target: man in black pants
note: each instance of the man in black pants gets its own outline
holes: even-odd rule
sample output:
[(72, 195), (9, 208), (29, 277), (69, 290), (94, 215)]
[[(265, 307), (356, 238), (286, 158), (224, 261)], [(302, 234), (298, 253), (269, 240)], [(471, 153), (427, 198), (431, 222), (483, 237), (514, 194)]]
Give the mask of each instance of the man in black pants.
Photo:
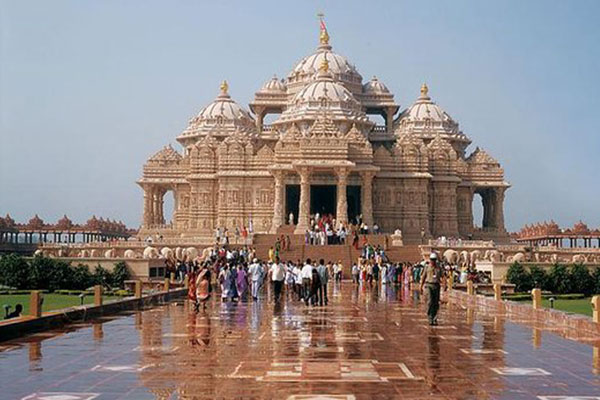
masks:
[(272, 265), (269, 272), (271, 273), (271, 278), (273, 286), (274, 301), (277, 302), (280, 300), (284, 282), (286, 272), (283, 263), (281, 263), (279, 257), (275, 257), (275, 261)]
[(440, 289), (443, 278), (444, 271), (438, 264), (437, 260), (438, 258), (436, 253), (432, 251), (428, 265), (424, 269), (422, 274), (420, 287), (422, 293), (424, 286), (427, 290), (427, 313), (430, 326), (431, 325), (438, 325), (437, 314), (439, 309), (440, 295)]

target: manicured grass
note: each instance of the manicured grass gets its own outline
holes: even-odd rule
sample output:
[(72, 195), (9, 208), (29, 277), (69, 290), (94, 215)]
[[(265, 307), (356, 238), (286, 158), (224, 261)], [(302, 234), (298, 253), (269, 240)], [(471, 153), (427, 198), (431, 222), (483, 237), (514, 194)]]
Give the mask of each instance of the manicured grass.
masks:
[[(43, 294), (44, 301), (43, 304), (43, 312), (75, 306), (81, 304), (79, 296), (75, 295), (71, 295), (53, 294)], [(14, 311), (16, 304), (22, 304), (24, 309), (23, 315), (27, 315), (29, 311), (29, 306), (30, 294), (15, 294), (13, 295), (0, 295), (0, 319), (3, 319), (5, 315), (4, 306), (7, 304), (11, 306), (10, 312)], [(94, 301), (94, 295), (86, 295), (84, 299), (84, 304), (92, 304)], [(103, 300), (106, 302), (120, 298), (113, 296), (104, 296)]]
[[(558, 310), (592, 316), (592, 307), (590, 302), (592, 298), (583, 298), (581, 299), (558, 299), (554, 301), (554, 308)], [(550, 301), (544, 298), (542, 301), (542, 306), (550, 309)]]

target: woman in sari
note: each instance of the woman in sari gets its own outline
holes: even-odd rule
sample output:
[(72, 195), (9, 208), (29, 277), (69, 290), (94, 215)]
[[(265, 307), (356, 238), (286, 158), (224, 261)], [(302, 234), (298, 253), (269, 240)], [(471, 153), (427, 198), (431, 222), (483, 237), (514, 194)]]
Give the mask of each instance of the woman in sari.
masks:
[(196, 275), (195, 270), (191, 270), (188, 275), (188, 297), (191, 302), (193, 302), (195, 309), (195, 311), (198, 311), (198, 307), (196, 289)]
[(222, 301), (226, 301), (229, 295), (229, 283), (230, 271), (228, 270), (228, 266), (226, 263), (221, 269), (218, 275), (218, 280), (220, 285), (221, 291), (221, 297)]
[(242, 264), (239, 264), (236, 279), (236, 287), (238, 295), (240, 300), (244, 301), (246, 300), (247, 292), (248, 285), (247, 274)]
[(228, 296), (234, 301), (238, 300), (237, 283), (237, 270), (234, 265), (230, 265), (230, 271), (229, 278), (227, 283), (229, 291)]

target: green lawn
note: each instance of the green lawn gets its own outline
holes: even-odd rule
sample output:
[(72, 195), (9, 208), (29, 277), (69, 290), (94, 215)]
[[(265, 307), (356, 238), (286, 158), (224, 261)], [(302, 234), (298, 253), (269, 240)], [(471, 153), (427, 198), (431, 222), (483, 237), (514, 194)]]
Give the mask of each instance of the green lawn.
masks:
[[(71, 295), (53, 294), (43, 294), (44, 301), (43, 304), (43, 312), (54, 310), (80, 305), (80, 298), (76, 295)], [(2, 307), (0, 311), (0, 319), (3, 319), (5, 315), (4, 305), (11, 305), (11, 312), (15, 310), (15, 305), (19, 303), (23, 305), (24, 310), (23, 315), (27, 315), (29, 311), (29, 305), (30, 295), (25, 294), (13, 295), (0, 295), (0, 307)], [(86, 295), (84, 299), (84, 304), (92, 304), (94, 300), (94, 295)], [(104, 296), (104, 302), (106, 302), (120, 298), (115, 296)]]
[[(581, 314), (589, 316), (592, 316), (592, 307), (590, 302), (592, 298), (585, 298), (581, 299), (559, 299), (555, 300), (554, 304), (554, 308), (558, 310)], [(542, 306), (548, 308), (551, 306), (549, 300), (544, 298), (542, 301)]]

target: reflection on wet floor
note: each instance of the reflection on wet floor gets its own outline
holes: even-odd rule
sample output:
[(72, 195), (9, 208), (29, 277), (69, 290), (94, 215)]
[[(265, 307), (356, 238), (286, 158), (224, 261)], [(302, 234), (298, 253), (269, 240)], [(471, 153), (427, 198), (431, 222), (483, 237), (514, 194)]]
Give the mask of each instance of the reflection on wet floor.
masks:
[(2, 399), (166, 399), (261, 398), (296, 399), (324, 398), (339, 399), (399, 398), (406, 399), (600, 399), (599, 338), (588, 338), (583, 342), (568, 340), (549, 329), (524, 325), (527, 321), (514, 322), (503, 315), (446, 304), (442, 306), (439, 327), (428, 326), (418, 293), (389, 286), (379, 289), (359, 288), (347, 282), (330, 287), (330, 305), (323, 307), (309, 307), (289, 299), (277, 306), (263, 299), (247, 303), (222, 303), (214, 298), (207, 312), (195, 314), (187, 302), (182, 300), (145, 310), (73, 325), (61, 330), (38, 333), (13, 341), (0, 344), (0, 358)]

